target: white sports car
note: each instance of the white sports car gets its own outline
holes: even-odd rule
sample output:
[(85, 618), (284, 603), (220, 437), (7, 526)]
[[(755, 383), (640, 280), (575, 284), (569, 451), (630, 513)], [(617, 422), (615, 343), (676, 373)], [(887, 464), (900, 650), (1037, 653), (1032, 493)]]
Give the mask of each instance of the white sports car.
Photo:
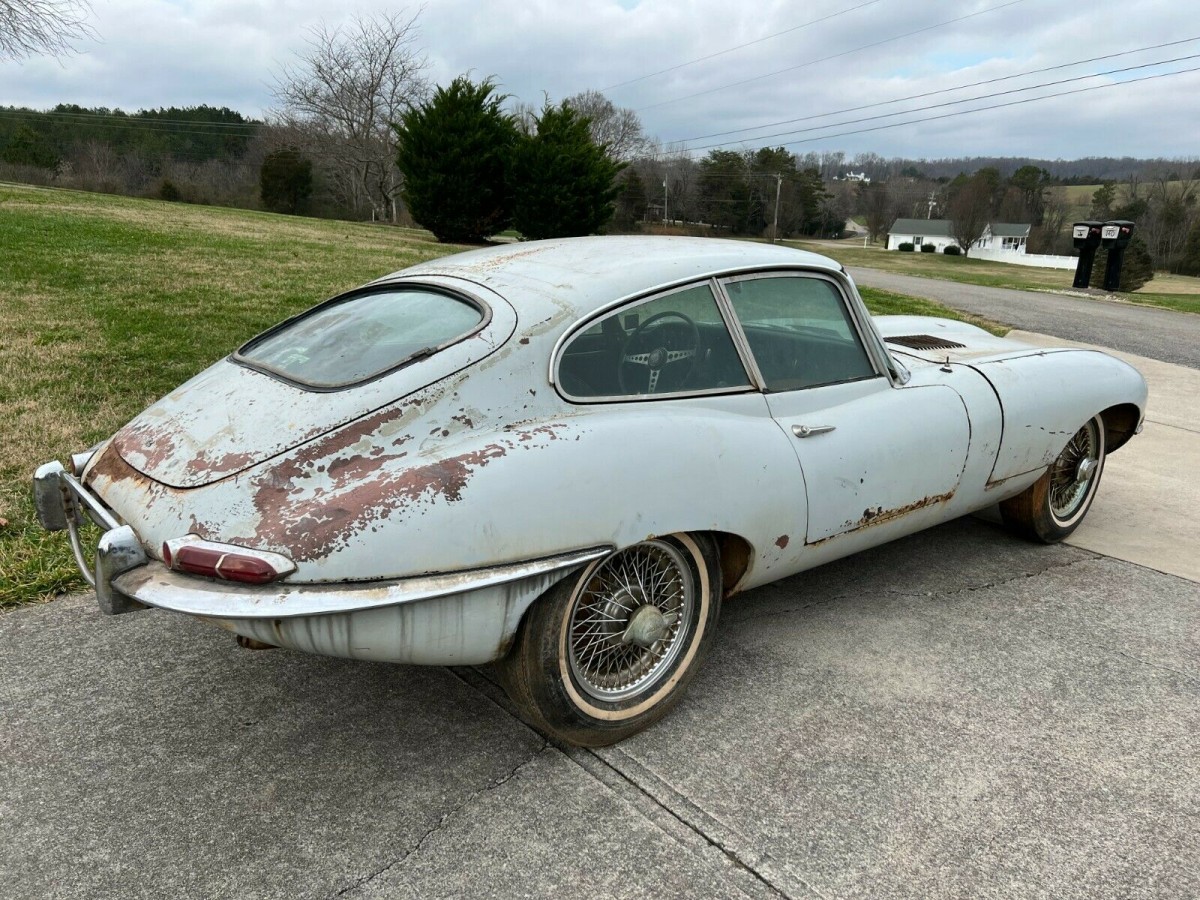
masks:
[[(236, 632), (241, 643), (361, 659), (444, 665), (494, 664), (523, 715), (546, 732), (579, 745), (606, 745), (648, 726), (676, 703), (714, 638), (721, 603), (734, 594), (995, 504), (1015, 532), (1044, 542), (1062, 539), (1076, 527), (1093, 501), (1106, 456), (1139, 432), (1148, 392), (1138, 371), (1098, 351), (1032, 348), (955, 321), (918, 317), (870, 317), (845, 270), (827, 258), (776, 246), (709, 239), (600, 237), (516, 244), (467, 252), (408, 268), (325, 302), (262, 334), (153, 405), (106, 442), (63, 465), (49, 462), (35, 474), (35, 504), (46, 529), (67, 529), (106, 613), (153, 607), (194, 615)], [(86, 516), (104, 529), (92, 562), (79, 530)]]

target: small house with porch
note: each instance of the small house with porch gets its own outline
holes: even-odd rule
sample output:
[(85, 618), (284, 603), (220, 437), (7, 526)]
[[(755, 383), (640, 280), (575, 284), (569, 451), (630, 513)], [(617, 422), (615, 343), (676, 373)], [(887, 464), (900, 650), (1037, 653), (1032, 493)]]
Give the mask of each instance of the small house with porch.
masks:
[(897, 219), (889, 231), (885, 250), (898, 250), (901, 243), (911, 243), (918, 253), (922, 244), (932, 244), (940, 254), (946, 246), (957, 244), (951, 233), (951, 221), (942, 219)]
[[(952, 235), (952, 221), (945, 219), (897, 219), (889, 231), (885, 250), (898, 250), (901, 243), (911, 243), (918, 253), (923, 244), (933, 245), (937, 253), (942, 252), (946, 246), (958, 244)], [(1021, 255), (1025, 253), (1031, 226), (1027, 224), (989, 223), (980, 238), (973, 243), (970, 250), (989, 251), (989, 258), (997, 258), (997, 254)]]

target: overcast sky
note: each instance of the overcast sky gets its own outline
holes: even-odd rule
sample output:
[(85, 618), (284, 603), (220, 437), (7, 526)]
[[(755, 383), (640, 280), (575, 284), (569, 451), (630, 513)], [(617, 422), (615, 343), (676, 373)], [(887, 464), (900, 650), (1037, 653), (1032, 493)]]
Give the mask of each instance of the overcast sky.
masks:
[[(432, 80), (444, 84), (460, 73), (494, 77), (506, 93), (538, 106), (586, 89), (602, 89), (616, 105), (637, 109), (648, 135), (694, 148), (783, 145), (796, 152), (838, 150), (920, 158), (978, 155), (1017, 155), (1048, 158), (1097, 156), (1200, 158), (1200, 71), (1136, 82), (1139, 77), (1200, 67), (1200, 18), (1193, 0), (778, 0), (515, 0), (428, 0), (416, 23)], [(59, 102), (133, 109), (208, 104), (259, 117), (272, 106), (272, 76), (303, 47), (308, 30), (321, 21), (333, 26), (353, 15), (405, 8), (378, 0), (334, 4), (324, 0), (94, 0), (95, 39), (80, 42), (75, 56), (0, 63), (0, 104), (48, 108)], [(1186, 56), (1192, 59), (880, 119), (815, 130), (823, 126)], [(1020, 105), (861, 133), (824, 136), (1099, 85), (1115, 86)], [(845, 110), (1013, 75), (998, 83), (849, 112)], [(1028, 76), (1022, 73), (1175, 41), (1187, 42)], [(789, 124), (709, 138), (703, 136), (804, 118)]]

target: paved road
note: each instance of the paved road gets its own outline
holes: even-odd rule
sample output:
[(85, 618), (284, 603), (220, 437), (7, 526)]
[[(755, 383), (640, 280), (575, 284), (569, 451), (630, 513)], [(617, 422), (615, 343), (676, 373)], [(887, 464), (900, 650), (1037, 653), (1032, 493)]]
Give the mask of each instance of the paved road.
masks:
[(551, 746), (512, 716), (503, 697), (479, 671), (406, 668), (237, 649), (230, 635), (194, 620), (155, 611), (103, 618), (87, 596), (0, 615), (0, 892), (5, 898), (178, 897), (915, 897), (1179, 898), (1200, 896), (1200, 654), (1200, 584), (1068, 546), (1034, 547), (979, 521), (967, 519), (744, 595), (728, 603), (714, 652), (679, 709), (655, 728), (614, 748), (592, 753)]
[(890, 273), (866, 268), (850, 268), (850, 273), (859, 285), (884, 289), (931, 299), (958, 310), (974, 313), (1026, 331), (1038, 332), (1073, 341), (1104, 346), (1166, 362), (1200, 369), (1200, 315), (1109, 301), (1085, 299), (1055, 294), (979, 286)]

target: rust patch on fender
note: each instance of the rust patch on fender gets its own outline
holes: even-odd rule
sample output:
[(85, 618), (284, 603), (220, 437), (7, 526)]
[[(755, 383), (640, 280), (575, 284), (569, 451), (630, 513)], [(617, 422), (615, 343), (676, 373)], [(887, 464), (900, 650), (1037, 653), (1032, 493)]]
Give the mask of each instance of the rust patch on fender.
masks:
[(885, 510), (881, 507), (869, 508), (864, 511), (862, 517), (856, 522), (845, 522), (846, 530), (808, 543), (809, 546), (818, 546), (844, 534), (851, 533), (870, 527), (893, 521), (915, 511), (949, 501), (954, 495), (956, 491), (952, 490), (942, 494), (927, 496), (921, 499), (897, 508)]
[(782, 535), (776, 539), (775, 544), (779, 549), (786, 549), (790, 541), (790, 537), (787, 535)]
[(254, 541), (284, 547), (296, 562), (318, 559), (347, 544), (351, 537), (363, 531), (399, 508), (435, 501), (458, 502), (474, 471), (507, 454), (509, 448), (494, 443), (481, 450), (391, 472), (382, 470), (385, 457), (358, 456), (347, 458), (336, 469), (330, 464), (330, 485), (317, 487), (304, 497), (294, 496), (305, 490), (296, 483), (306, 474), (298, 467), (286, 463), (269, 478), (260, 478), (252, 501), (261, 518)]
[[(151, 469), (162, 464), (177, 453), (176, 429), (170, 426), (143, 423), (130, 423), (117, 433), (111, 444), (126, 461), (142, 469)], [(139, 466), (137, 459), (130, 459), (131, 456), (143, 458)]]
[(203, 450), (187, 463), (185, 471), (189, 475), (209, 474), (214, 475), (223, 475), (242, 470), (255, 463), (258, 459), (256, 455), (248, 453), (227, 453), (216, 459), (210, 460), (208, 456), (209, 450)]
[(931, 495), (909, 504), (894, 509), (884, 510), (880, 507), (866, 509), (860, 519), (853, 525), (851, 531), (891, 521), (917, 510), (948, 501), (953, 497), (955, 492), (953, 491), (937, 495)]

